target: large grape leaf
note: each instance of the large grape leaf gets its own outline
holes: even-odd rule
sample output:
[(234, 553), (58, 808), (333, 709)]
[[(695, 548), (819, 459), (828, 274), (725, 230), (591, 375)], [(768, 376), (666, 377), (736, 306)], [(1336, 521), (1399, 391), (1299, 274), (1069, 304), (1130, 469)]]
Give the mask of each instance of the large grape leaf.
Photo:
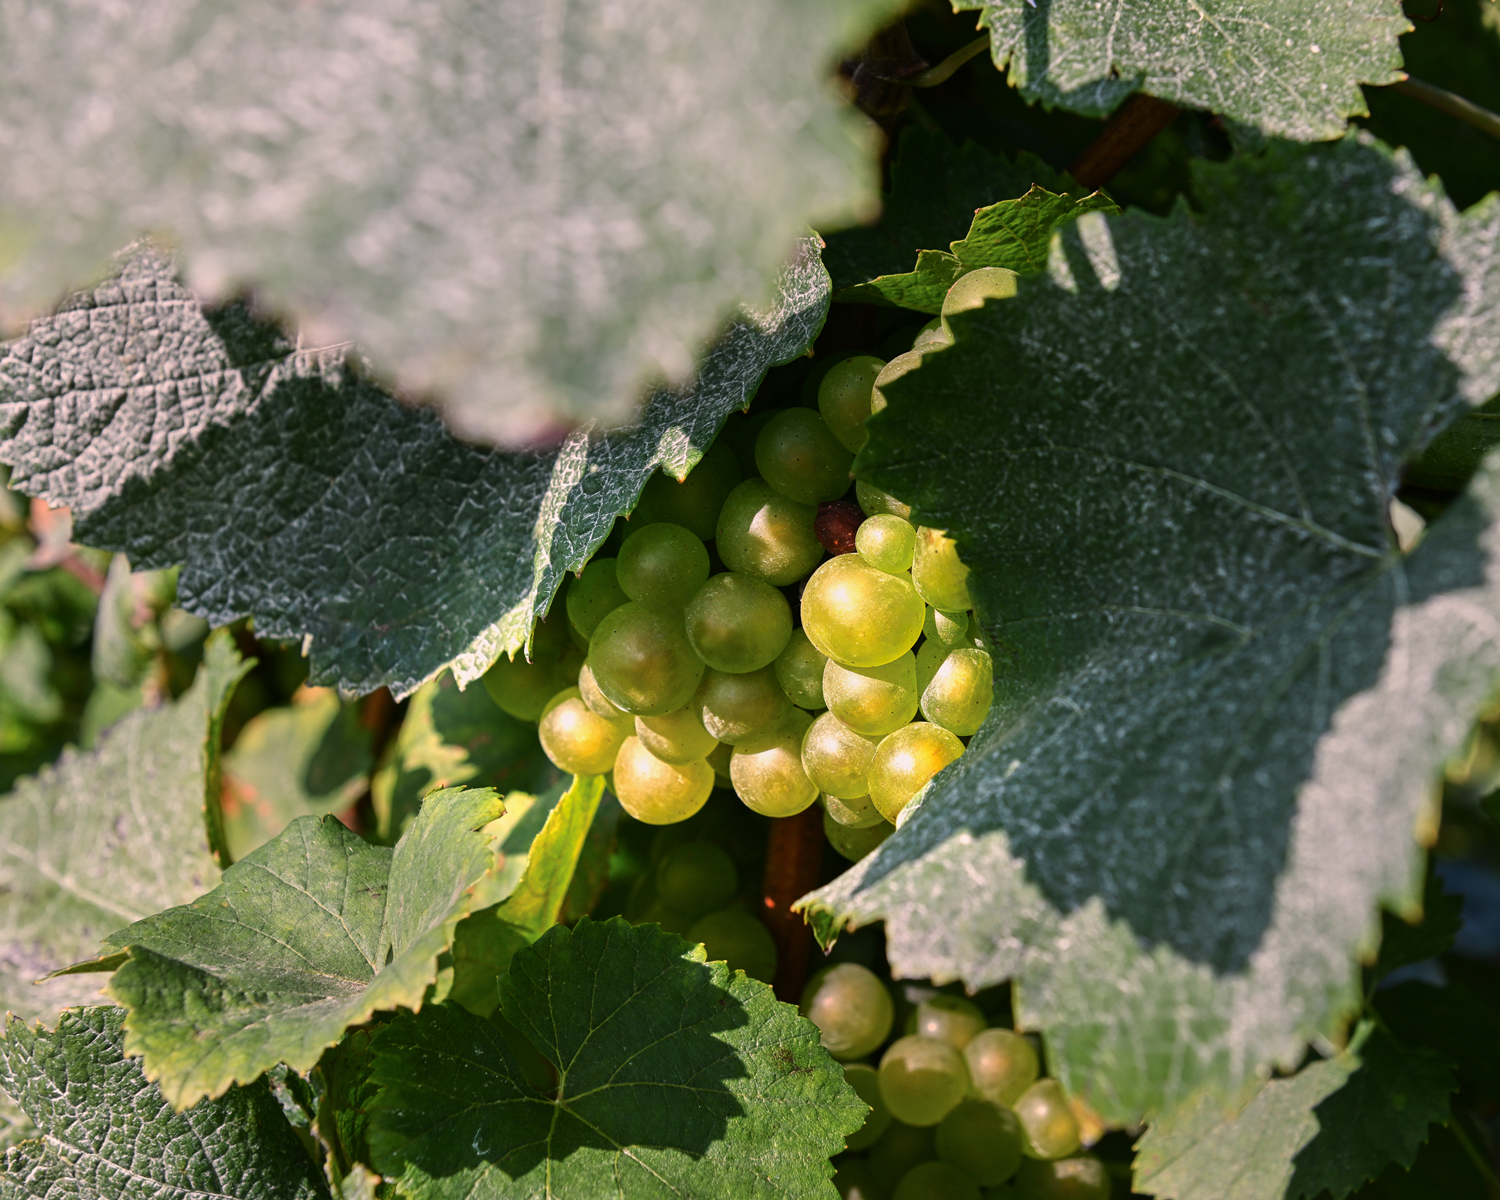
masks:
[(1401, 78), (1398, 37), (1410, 27), (1397, 3), (1367, 4), (1341, 0), (1280, 0), (1248, 7), (1236, 0), (1151, 0), (1103, 5), (1092, 0), (954, 0), (955, 10), (981, 10), (980, 27), (990, 30), (993, 60), (1028, 100), (1096, 117), (1106, 115), (1137, 89), (1187, 108), (1205, 109), (1285, 137), (1312, 140), (1339, 136), (1349, 116), (1366, 112), (1359, 83), (1386, 84)]
[(695, 465), (729, 413), (748, 404), (767, 369), (804, 353), (826, 318), (831, 286), (811, 234), (782, 276), (776, 304), (762, 313), (745, 312), (707, 354), (693, 384), (655, 393), (634, 427), (609, 434), (579, 428), (552, 452), (503, 452), (461, 443), (429, 412), (408, 408), (370, 381), (341, 352), (299, 353), (275, 327), (256, 320), (240, 306), (203, 312), (160, 251), (138, 246), (113, 279), (38, 323), (0, 359), (0, 460), (13, 466), (12, 486), (75, 511), (75, 537), (87, 544), (125, 550), (138, 570), (183, 563), (176, 603), (218, 625), (250, 613), (261, 636), (310, 640), (311, 682), (363, 693), (385, 684), (404, 696), (449, 665), (462, 686), (526, 642), (535, 615), (545, 613), (566, 571), (580, 570), (659, 465), (681, 478)]
[(1124, 1121), (1171, 1109), (1202, 1085), (1238, 1096), (1271, 1061), (1292, 1069), (1309, 1038), (1336, 1040), (1360, 999), (1358, 955), (1374, 956), (1380, 903), (1409, 914), (1420, 904), (1424, 863), (1413, 836), (1438, 771), (1500, 681), (1500, 466), (1494, 466), (1403, 556), (1386, 516), (1402, 463), (1453, 413), (1490, 396), (1500, 381), (1500, 200), (1458, 216), (1401, 156), (1356, 138), (1314, 149), (1277, 144), (1265, 155), (1200, 170), (1201, 214), (1086, 216), (1062, 232), (1049, 274), (1023, 278), (1019, 297), (956, 318), (957, 343), (892, 385), (856, 473), (912, 502), (921, 523), (950, 529), (971, 568), (970, 587), (996, 650), (996, 702), (984, 728), (883, 847), (806, 901), (823, 935), (884, 917), (895, 970), (982, 986), (1015, 976), (1019, 1021), (1045, 1030), (1053, 1070), (1102, 1114)]
[(550, 1095), (533, 1088), (499, 1028), (451, 1004), (397, 1017), (375, 1040), (377, 1086), (368, 1135), (375, 1168), (396, 1179), (399, 1195), (417, 1200), (518, 1200), (544, 1193), (559, 1200), (685, 1196), (834, 1199), (829, 1160), (867, 1111), (819, 1043), (816, 1029), (762, 984), (704, 959), (704, 951), (653, 925), (631, 927), (619, 918), (599, 923), (584, 918), (572, 932), (560, 925), (516, 956), (500, 987), (503, 1017), (555, 1068), (557, 1085)]
[(40, 977), (96, 952), (103, 937), (138, 919), (193, 898), (217, 882), (220, 873), (206, 841), (204, 814), (209, 788), (216, 785), (220, 722), (236, 683), (252, 664), (242, 663), (227, 632), (209, 638), (200, 672), (188, 692), (170, 706), (130, 714), (108, 731), (90, 752), (66, 751), (58, 763), (23, 781), (0, 804), (0, 1006), (26, 1017), (50, 1016), (60, 1008), (98, 997), (98, 980), (64, 977), (33, 986)]
[(66, 1198), (70, 1200), (193, 1200), (211, 1195), (216, 1200), (330, 1200), (324, 1176), (292, 1128), (264, 1078), (176, 1113), (123, 1048), (122, 1010), (105, 1006), (67, 1010), (53, 1033), (12, 1018), (0, 1043), (0, 1086), (17, 1099), (41, 1135), (8, 1150), (0, 1164), (0, 1196), (7, 1200)]

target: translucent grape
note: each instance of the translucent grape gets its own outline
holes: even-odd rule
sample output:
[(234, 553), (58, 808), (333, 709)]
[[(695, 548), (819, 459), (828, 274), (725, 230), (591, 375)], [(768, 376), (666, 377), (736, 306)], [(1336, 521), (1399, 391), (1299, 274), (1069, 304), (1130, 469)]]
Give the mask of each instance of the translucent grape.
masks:
[(1109, 1200), (1113, 1190), (1110, 1174), (1104, 1163), (1092, 1154), (1082, 1153), (1052, 1161), (1024, 1160), (1017, 1174), (1015, 1189), (1018, 1200)]
[(921, 711), (926, 719), (961, 737), (971, 736), (980, 728), (991, 706), (993, 698), (993, 669), (991, 657), (985, 651), (971, 648), (953, 650), (945, 656), (921, 692)]
[(655, 891), (671, 907), (695, 917), (720, 908), (738, 892), (738, 874), (733, 861), (723, 849), (711, 842), (696, 840), (677, 844), (666, 851), (655, 868)]
[(668, 763), (681, 764), (704, 758), (714, 749), (718, 742), (703, 726), (695, 707), (690, 706), (665, 715), (636, 717), (634, 721), (635, 734), (654, 755)]
[(947, 1162), (935, 1160), (916, 1165), (900, 1179), (892, 1196), (892, 1200), (982, 1200), (979, 1185), (970, 1175), (959, 1167)]
[(912, 569), (912, 580), (923, 600), (934, 608), (946, 611), (965, 611), (973, 607), (967, 583), (969, 568), (960, 561), (955, 542), (943, 531), (917, 526), (917, 540)]
[(928, 607), (922, 633), (928, 640), (938, 642), (950, 648), (973, 645), (969, 636), (970, 618), (968, 614), (963, 612), (945, 612)]
[(1007, 1106), (1013, 1106), (1019, 1098), (1038, 1078), (1039, 1064), (1035, 1048), (1026, 1037), (1005, 1029), (987, 1029), (977, 1034), (963, 1049), (975, 1094)]
[(1061, 1084), (1055, 1079), (1041, 1079), (1031, 1085), (1015, 1102), (1014, 1108), (1025, 1134), (1024, 1152), (1028, 1157), (1040, 1159), (1058, 1159), (1074, 1153), (1080, 1146), (1080, 1129)]
[(540, 621), (535, 626), (530, 661), (520, 651), (512, 658), (501, 657), (483, 677), (483, 686), (499, 708), (511, 716), (530, 722), (538, 721), (547, 702), (561, 690), (575, 684), (583, 656), (572, 643), (567, 630), (567, 623), (559, 614), (549, 621)]
[(855, 863), (872, 852), (894, 832), (894, 826), (877, 817), (876, 823), (870, 826), (858, 827), (840, 824), (825, 809), (823, 822), (825, 834), (831, 846), (844, 858)]
[(910, 506), (874, 486), (862, 481), (857, 481), (855, 491), (856, 499), (865, 513), (870, 516), (885, 514), (897, 516), (909, 521), (911, 513)]
[(952, 331), (949, 318), (956, 313), (979, 308), (989, 300), (1015, 297), (1017, 276), (1016, 272), (1003, 268), (980, 268), (964, 274), (949, 289), (942, 304), (941, 325), (952, 342)]
[(775, 661), (774, 666), (777, 681), (793, 703), (805, 709), (814, 710), (825, 707), (823, 695), (823, 673), (826, 657), (814, 647), (804, 631), (800, 627), (793, 630), (787, 645)]
[(890, 575), (869, 566), (857, 555), (841, 555), (822, 564), (806, 583), (801, 602), (802, 625), (813, 645), (826, 656), (851, 667), (872, 667), (889, 663), (912, 648), (920, 634), (926, 610), (908, 575)]
[(772, 488), (795, 502), (808, 505), (836, 499), (849, 489), (853, 456), (832, 432), (820, 414), (806, 408), (790, 408), (778, 412), (761, 430), (756, 440), (755, 459), (759, 473)]
[(583, 701), (577, 687), (562, 691), (548, 703), (542, 715), (538, 731), (542, 748), (552, 762), (563, 772), (581, 775), (602, 774), (612, 768), (619, 749), (631, 727), (624, 721), (610, 721), (592, 712)]
[(819, 790), (807, 777), (802, 767), (800, 751), (804, 732), (812, 719), (799, 709), (792, 709), (790, 714), (776, 731), (736, 744), (731, 760), (730, 774), (736, 794), (752, 810), (768, 817), (786, 817), (803, 811), (816, 801)]
[(614, 792), (626, 812), (636, 819), (648, 824), (670, 824), (687, 819), (702, 807), (713, 788), (714, 772), (704, 760), (686, 764), (668, 764), (653, 756), (635, 736), (625, 738), (616, 759), (614, 770)]
[(732, 780), (729, 773), (733, 747), (725, 743), (719, 742), (707, 757), (707, 761), (714, 771), (716, 784), (723, 787), (732, 787)]
[(912, 370), (918, 369), (921, 365), (923, 357), (921, 351), (909, 351), (890, 360), (878, 375), (872, 390), (871, 412), (877, 412), (885, 408), (888, 402), (883, 389)]
[(669, 522), (686, 528), (704, 542), (714, 537), (717, 517), (727, 497), (742, 478), (742, 471), (734, 453), (728, 445), (716, 440), (709, 447), (684, 481), (680, 483), (664, 470), (659, 470), (649, 479), (631, 516), (631, 525), (643, 526), (658, 522)]
[(885, 1134), (878, 1141), (869, 1154), (869, 1161), (879, 1180), (886, 1181), (887, 1190), (891, 1181), (898, 1180), (917, 1164), (935, 1159), (935, 1129), (931, 1127), (915, 1127), (893, 1119)]
[(573, 627), (586, 639), (591, 637), (600, 620), (609, 612), (626, 603), (629, 599), (619, 585), (617, 577), (617, 559), (612, 557), (590, 559), (581, 574), (569, 588), (565, 603), (568, 618)]
[(940, 318), (935, 318), (922, 327), (913, 341), (912, 350), (923, 353), (928, 353), (943, 349), (952, 344), (951, 335), (944, 329)]
[(856, 534), (856, 549), (866, 563), (885, 573), (898, 575), (911, 569), (916, 541), (915, 527), (906, 519), (886, 514), (867, 518), (860, 526)]
[(923, 722), (915, 722), (889, 734), (879, 745), (869, 773), (871, 799), (885, 818), (895, 824), (900, 812), (917, 792), (942, 769), (962, 755), (964, 747), (956, 736), (938, 726)]
[(861, 1059), (886, 1040), (894, 1020), (894, 1006), (887, 988), (873, 972), (857, 964), (845, 962), (821, 969), (809, 981), (802, 995), (800, 1008), (802, 1015), (819, 1028), (822, 1044), (836, 1060)]
[(966, 1064), (961, 1054), (947, 1042), (910, 1034), (899, 1039), (887, 1049), (880, 1062), (881, 1091), (889, 1109), (896, 1118), (910, 1125), (929, 1126), (938, 1124), (963, 1098), (969, 1087)]
[(632, 715), (663, 715), (684, 707), (690, 701), (704, 673), (704, 664), (690, 646), (679, 615), (634, 601), (618, 607), (601, 620), (591, 639), (588, 661), (598, 687), (613, 704)]
[(709, 556), (702, 540), (684, 526), (668, 523), (656, 523), (638, 529), (629, 536), (620, 548), (616, 568), (616, 578), (619, 586), (629, 598), (661, 608), (681, 608), (709, 578)]
[(822, 799), (826, 811), (831, 819), (836, 823), (852, 829), (863, 829), (886, 823), (867, 794), (851, 798), (843, 798), (824, 793)]
[(711, 670), (706, 671), (694, 697), (693, 704), (705, 728), (721, 742), (733, 746), (748, 739), (764, 735), (778, 726), (792, 711), (791, 704), (778, 682), (774, 668), (766, 667), (758, 671), (735, 674)]
[(818, 509), (786, 498), (763, 479), (747, 479), (730, 493), (719, 516), (714, 546), (726, 568), (765, 580), (775, 588), (795, 583), (823, 561), (823, 547), (812, 527)]
[(948, 1042), (956, 1049), (963, 1050), (975, 1036), (986, 1028), (987, 1022), (982, 1012), (972, 1003), (962, 998), (939, 993), (922, 1001), (915, 1011), (914, 1032)]
[(878, 1074), (875, 1069), (864, 1063), (850, 1063), (844, 1065), (844, 1079), (871, 1110), (860, 1130), (846, 1138), (846, 1149), (852, 1151), (863, 1150), (874, 1144), (885, 1132), (891, 1123), (892, 1117), (880, 1094)]
[(599, 689), (591, 668), (585, 663), (580, 670), (578, 676), (578, 685), (582, 700), (589, 709), (597, 715), (611, 721), (628, 720), (630, 716), (608, 699)]
[[(830, 659), (825, 667), (824, 696), (830, 712), (854, 732), (869, 737), (880, 738), (900, 728), (915, 716), (919, 700), (914, 656), (908, 651), (893, 662), (879, 667), (847, 668)], [(868, 765), (865, 778), (868, 783)]]
[(885, 364), (884, 360), (872, 356), (862, 355), (844, 359), (829, 370), (819, 387), (817, 398), (818, 408), (829, 429), (844, 447), (852, 452), (858, 452), (866, 439), (864, 424), (871, 411), (871, 397), (874, 381)]
[(939, 1158), (961, 1168), (978, 1183), (987, 1187), (1000, 1185), (1015, 1174), (1021, 1163), (1023, 1135), (1018, 1118), (1010, 1109), (986, 1099), (970, 1097), (960, 1102), (939, 1124), (936, 1131), (935, 1144)]
[(694, 593), (685, 610), (687, 637), (698, 656), (712, 669), (729, 673), (743, 673), (769, 666), (788, 644), (792, 631), (792, 614), (787, 600), (778, 590), (762, 580), (743, 573), (727, 572), (713, 576)]
[(846, 725), (831, 711), (815, 719), (806, 732), (801, 749), (802, 764), (807, 777), (822, 791), (841, 800), (868, 796), (867, 771), (875, 752), (877, 740), (857, 733)]
[(881, 1178), (868, 1160), (858, 1157), (845, 1157), (838, 1161), (832, 1182), (841, 1200), (887, 1200), (888, 1192), (881, 1182)]
[(774, 979), (777, 966), (777, 950), (771, 935), (762, 923), (746, 913), (730, 910), (721, 910), (702, 917), (687, 932), (688, 941), (703, 943), (709, 961), (725, 961), (732, 970), (743, 970), (747, 976), (768, 984)]

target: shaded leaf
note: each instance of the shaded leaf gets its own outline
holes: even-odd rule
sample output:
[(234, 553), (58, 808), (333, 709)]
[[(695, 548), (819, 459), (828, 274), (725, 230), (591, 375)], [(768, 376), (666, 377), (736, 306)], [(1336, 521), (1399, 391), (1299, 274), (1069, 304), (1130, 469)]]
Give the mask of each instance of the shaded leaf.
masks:
[(571, 925), (594, 911), (609, 883), (611, 861), (616, 847), (619, 824), (624, 812), (617, 798), (607, 789), (601, 798), (583, 845), (558, 918), (560, 922)]
[(369, 1105), (377, 1092), (371, 1077), (375, 1060), (372, 1042), (374, 1031), (369, 1029), (352, 1029), (338, 1043), (324, 1052), (317, 1066), (325, 1098), (318, 1111), (318, 1131), (333, 1157), (340, 1175), (349, 1175), (356, 1163), (369, 1161), (369, 1152), (366, 1138), (369, 1121)]
[(1422, 453), (1403, 473), (1403, 482), (1420, 487), (1455, 492), (1462, 491), (1491, 449), (1500, 444), (1500, 395), (1475, 410), (1461, 415), (1438, 434)]
[(1431, 1049), (1456, 1066), (1461, 1085), (1489, 1105), (1500, 1099), (1500, 1015), (1489, 998), (1456, 982), (1439, 988), (1423, 982), (1407, 981), (1378, 990), (1371, 1001), (1376, 1012), (1402, 1042)]
[(1450, 949), (1463, 922), (1464, 897), (1444, 891), (1442, 878), (1437, 871), (1429, 870), (1418, 920), (1412, 924), (1389, 912), (1383, 912), (1379, 956), (1369, 973), (1370, 982), (1375, 983), (1399, 968), (1432, 958)]

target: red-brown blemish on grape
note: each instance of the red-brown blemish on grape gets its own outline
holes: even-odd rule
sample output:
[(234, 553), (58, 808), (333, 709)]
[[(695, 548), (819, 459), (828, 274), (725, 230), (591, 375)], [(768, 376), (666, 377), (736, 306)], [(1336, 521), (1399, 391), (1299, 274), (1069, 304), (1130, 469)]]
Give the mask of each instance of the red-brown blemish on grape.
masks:
[(814, 525), (816, 537), (830, 555), (854, 553), (856, 532), (865, 517), (858, 504), (849, 500), (837, 500), (820, 503)]

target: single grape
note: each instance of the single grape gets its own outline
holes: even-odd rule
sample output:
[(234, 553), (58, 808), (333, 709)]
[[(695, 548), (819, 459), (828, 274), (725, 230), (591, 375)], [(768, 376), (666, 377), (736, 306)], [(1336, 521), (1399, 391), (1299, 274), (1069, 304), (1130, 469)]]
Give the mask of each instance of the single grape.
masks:
[(1080, 1153), (1052, 1161), (1024, 1160), (1017, 1173), (1015, 1187), (1017, 1200), (1109, 1200), (1113, 1187), (1108, 1169), (1102, 1161), (1092, 1154)]
[(876, 823), (870, 826), (858, 827), (840, 824), (825, 809), (823, 823), (826, 838), (835, 851), (850, 862), (856, 862), (875, 850), (894, 832), (894, 826), (877, 817)]
[(1080, 1129), (1062, 1086), (1057, 1080), (1048, 1078), (1033, 1083), (1016, 1101), (1014, 1108), (1025, 1134), (1024, 1152), (1028, 1157), (1040, 1159), (1059, 1159), (1074, 1153), (1080, 1146)]
[(872, 516), (886, 514), (900, 517), (909, 521), (911, 514), (910, 506), (874, 486), (862, 481), (857, 481), (855, 491), (856, 498), (860, 506), (867, 515)]
[(922, 688), (921, 711), (926, 719), (961, 737), (971, 736), (979, 730), (990, 708), (993, 698), (993, 670), (991, 657), (983, 649), (953, 649), (942, 660), (935, 672)]
[(762, 923), (746, 913), (730, 910), (721, 910), (702, 917), (687, 932), (688, 941), (703, 943), (709, 961), (725, 961), (732, 970), (743, 970), (747, 976), (768, 984), (774, 979), (777, 966), (777, 951), (771, 935)]
[(844, 1065), (844, 1081), (851, 1086), (859, 1097), (871, 1110), (860, 1130), (846, 1138), (846, 1149), (850, 1151), (864, 1150), (874, 1144), (885, 1132), (891, 1123), (892, 1117), (881, 1096), (877, 1070), (864, 1063), (848, 1063)]
[(830, 555), (850, 554), (856, 552), (858, 531), (866, 518), (857, 503), (847, 499), (820, 502), (814, 522), (814, 532), (819, 542)]
[(965, 1061), (959, 1051), (946, 1042), (917, 1035), (909, 1035), (899, 1039), (887, 1049), (880, 1062), (880, 1080), (882, 1094), (893, 1115), (904, 1123), (920, 1126), (936, 1125), (958, 1104), (968, 1090), (969, 1082)]
[(802, 765), (807, 777), (823, 792), (842, 800), (868, 796), (867, 772), (879, 740), (855, 732), (830, 711), (816, 718), (806, 732), (801, 748)]
[(591, 637), (600, 620), (607, 614), (627, 602), (628, 598), (620, 586), (617, 577), (617, 559), (612, 557), (591, 559), (569, 589), (565, 602), (568, 620), (576, 631), (586, 639)]
[(832, 1182), (841, 1200), (887, 1200), (888, 1192), (871, 1164), (862, 1157), (849, 1156), (838, 1159)]
[(638, 820), (648, 824), (670, 824), (687, 819), (702, 807), (713, 789), (714, 773), (705, 761), (677, 765), (665, 763), (651, 754), (635, 736), (626, 737), (617, 755), (614, 770), (615, 793), (625, 811)]
[(694, 707), (690, 706), (665, 715), (636, 717), (634, 721), (634, 733), (654, 755), (668, 763), (681, 764), (705, 758), (719, 742), (703, 727), (698, 713)]
[(759, 473), (772, 488), (795, 502), (810, 505), (839, 498), (850, 487), (853, 455), (837, 438), (819, 413), (805, 408), (792, 408), (779, 411), (761, 430), (756, 440), (755, 459)]
[(655, 869), (656, 893), (671, 907), (696, 917), (720, 908), (738, 892), (738, 874), (732, 859), (721, 847), (709, 841), (693, 840), (674, 845), (663, 854)]
[(934, 1160), (917, 1165), (900, 1178), (891, 1200), (982, 1200), (979, 1185), (966, 1171), (951, 1163)]
[(826, 657), (814, 647), (804, 631), (800, 627), (793, 630), (787, 645), (775, 661), (774, 668), (777, 681), (793, 703), (805, 709), (816, 710), (825, 707), (823, 695), (823, 673)]
[(542, 748), (552, 762), (563, 772), (580, 775), (598, 775), (611, 769), (621, 744), (631, 731), (626, 721), (609, 721), (591, 711), (582, 700), (580, 690), (575, 687), (558, 693), (544, 709), (538, 731)]
[(730, 772), (735, 791), (747, 807), (764, 816), (785, 817), (803, 811), (816, 801), (819, 789), (808, 779), (802, 767), (800, 751), (804, 733), (812, 719), (800, 709), (794, 709), (775, 731), (737, 744), (732, 755)]
[(703, 676), (704, 666), (687, 639), (680, 615), (632, 601), (612, 611), (601, 620), (591, 639), (588, 662), (600, 691), (615, 705), (631, 715), (664, 715), (687, 705)]
[(962, 998), (939, 993), (921, 1002), (915, 1011), (915, 1032), (923, 1036), (933, 1037), (947, 1042), (962, 1051), (975, 1036), (986, 1028), (987, 1022), (981, 1011), (972, 1003)]
[(891, 575), (868, 566), (858, 555), (843, 555), (822, 563), (807, 582), (801, 601), (802, 626), (815, 647), (828, 657), (850, 667), (875, 667), (891, 662), (910, 650), (920, 635), (926, 610), (908, 575)]
[(935, 1129), (931, 1127), (915, 1127), (894, 1119), (870, 1152), (868, 1161), (888, 1190), (892, 1181), (898, 1180), (917, 1164), (935, 1159)]
[(856, 549), (867, 564), (885, 573), (899, 575), (911, 568), (916, 541), (916, 530), (908, 520), (891, 515), (884, 514), (867, 518), (859, 527), (856, 537)]
[(817, 394), (818, 409), (828, 427), (843, 446), (851, 452), (858, 452), (866, 439), (864, 423), (870, 412), (871, 395), (875, 379), (885, 364), (884, 360), (868, 355), (846, 358), (833, 367), (824, 377)]
[(934, 608), (946, 611), (964, 611), (973, 607), (967, 583), (969, 568), (960, 561), (955, 543), (944, 531), (917, 526), (917, 539), (912, 569), (912, 580), (923, 600)]
[(824, 793), (821, 799), (826, 812), (832, 821), (851, 830), (866, 829), (886, 824), (867, 794), (851, 798), (843, 798)]
[(939, 1158), (961, 1168), (983, 1186), (997, 1186), (1015, 1174), (1023, 1159), (1022, 1146), (1024, 1137), (1018, 1118), (1010, 1109), (986, 1099), (972, 1097), (964, 1099), (937, 1126), (935, 1144)]
[(986, 1029), (975, 1036), (963, 1049), (975, 1094), (1003, 1105), (1013, 1107), (1017, 1100), (1039, 1077), (1039, 1063), (1035, 1048), (1027, 1038), (1008, 1029)]
[(751, 575), (726, 571), (712, 577), (694, 593), (685, 610), (687, 636), (695, 652), (712, 669), (729, 673), (745, 673), (769, 666), (786, 647), (792, 632), (792, 613), (785, 597), (774, 587)]
[(800, 1013), (820, 1029), (822, 1044), (834, 1058), (842, 1061), (862, 1058), (884, 1042), (889, 1034), (894, 1018), (894, 1006), (887, 988), (873, 972), (855, 963), (844, 962), (819, 970), (808, 983), (801, 998)]
[(916, 350), (904, 353), (889, 361), (879, 374), (872, 389), (871, 413), (879, 412), (884, 409), (888, 402), (883, 390), (896, 380), (913, 370), (920, 368), (923, 356), (921, 352)]
[(824, 558), (824, 549), (816, 537), (814, 526), (816, 511), (813, 506), (792, 501), (771, 488), (763, 479), (746, 479), (730, 493), (717, 519), (715, 549), (728, 570), (755, 576), (778, 588), (790, 585), (805, 577)]
[(941, 325), (952, 342), (952, 330), (949, 319), (953, 314), (982, 307), (988, 300), (1013, 298), (1016, 293), (1017, 273), (1005, 268), (979, 268), (962, 275), (949, 289), (942, 304)]
[(625, 541), (620, 550), (616, 567), (617, 584), (630, 599), (665, 609), (682, 607), (707, 580), (709, 575), (709, 556), (702, 540), (684, 526), (668, 523), (655, 523), (636, 530)]
[(940, 727), (926, 722), (916, 722), (899, 729), (882, 740), (876, 751), (869, 773), (871, 798), (884, 817), (895, 825), (902, 809), (929, 780), (963, 753), (964, 746), (955, 735)]
[(733, 747), (725, 743), (719, 742), (709, 754), (706, 760), (714, 771), (716, 785), (724, 787), (732, 787), (732, 781), (729, 771), (732, 757)]
[(528, 722), (538, 721), (547, 702), (561, 690), (575, 684), (583, 658), (571, 641), (565, 620), (558, 614), (551, 621), (538, 621), (534, 630), (529, 661), (520, 651), (512, 658), (500, 657), (482, 679), (484, 687), (497, 706), (509, 715)]
[(972, 645), (972, 640), (969, 635), (970, 627), (970, 616), (963, 612), (945, 612), (928, 607), (922, 633), (930, 641), (935, 641), (949, 648), (966, 647)]
[[(917, 715), (917, 660), (908, 650), (900, 658), (881, 667), (843, 667), (830, 658), (823, 670), (823, 698), (828, 704), (828, 711), (856, 733), (877, 739), (896, 731)], [(869, 792), (869, 765), (865, 764), (864, 789)]]
[(582, 699), (587, 707), (598, 716), (610, 721), (630, 720), (630, 716), (608, 699), (599, 689), (591, 668), (585, 663), (580, 670), (578, 676), (578, 685)]
[(752, 738), (762, 736), (777, 728), (790, 714), (793, 707), (778, 682), (774, 668), (766, 667), (756, 672), (732, 673), (707, 670), (694, 696), (693, 705), (707, 731), (721, 742), (733, 746)]
[(631, 516), (631, 524), (638, 528), (658, 522), (672, 523), (686, 528), (702, 541), (714, 538), (717, 516), (726, 498), (743, 476), (734, 454), (727, 445), (714, 441), (684, 481), (680, 483), (663, 469), (659, 469), (647, 482)]
[(942, 326), (941, 318), (935, 318), (922, 327), (913, 341), (912, 350), (923, 353), (930, 353), (943, 349), (952, 344), (952, 337)]

